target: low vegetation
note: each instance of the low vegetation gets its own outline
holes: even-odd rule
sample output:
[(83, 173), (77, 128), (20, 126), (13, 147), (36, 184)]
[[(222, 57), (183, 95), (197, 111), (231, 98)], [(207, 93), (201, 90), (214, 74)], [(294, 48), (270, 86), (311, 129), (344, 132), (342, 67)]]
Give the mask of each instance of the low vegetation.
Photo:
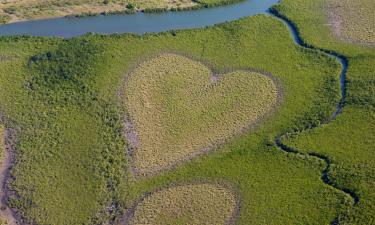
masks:
[(245, 0), (195, 0), (195, 2), (202, 4), (209, 7), (223, 5), (233, 4), (232, 3), (244, 1)]
[(196, 7), (201, 7), (201, 4), (200, 4), (193, 0), (150, 0), (146, 1), (136, 0), (129, 0), (129, 4), (131, 4), (136, 10), (140, 11), (144, 10), (147, 12), (158, 12), (165, 11), (173, 9), (173, 10), (177, 10), (190, 9)]
[[(374, 68), (375, 60), (374, 47), (370, 45), (359, 45), (358, 42), (363, 42), (359, 39), (364, 34), (362, 29), (371, 23), (364, 23), (365, 18), (372, 20), (373, 15), (366, 15), (367, 9), (370, 14), (374, 2), (364, 1), (350, 1), (353, 8), (346, 8), (350, 5), (343, 6), (339, 8), (345, 17), (345, 25), (350, 25), (344, 29), (360, 32), (351, 34), (353, 38), (357, 38), (355, 42), (345, 40), (333, 34), (330, 28), (324, 25), (330, 22), (326, 14), (327, 1), (303, 0), (285, 0), (275, 8), (282, 14), (290, 19), (299, 29), (301, 36), (309, 43), (318, 48), (328, 49), (336, 52), (346, 57), (349, 65), (346, 82), (346, 98), (343, 113), (330, 123), (311, 130), (292, 132), (283, 142), (303, 152), (315, 153), (327, 157), (332, 163), (328, 175), (334, 185), (351, 192), (357, 202), (345, 212), (338, 217), (339, 224), (354, 224), (359, 225), (372, 224), (375, 219), (373, 213), (375, 204), (374, 197), (375, 172), (374, 168), (375, 162), (373, 149), (375, 132), (375, 97), (375, 72)], [(363, 24), (357, 24), (359, 18), (363, 18)], [(349, 4), (349, 1), (342, 1), (340, 4)], [(372, 28), (365, 31), (370, 33)]]
[(134, 207), (131, 217), (127, 219), (129, 224), (152, 224), (156, 225), (189, 224), (205, 224), (209, 225), (214, 224), (226, 224), (233, 223), (238, 212), (238, 198), (232, 190), (218, 184), (190, 184), (186, 185), (176, 186), (165, 189), (149, 194), (139, 201)]
[(145, 175), (168, 168), (179, 162), (205, 152), (223, 142), (232, 136), (241, 132), (257, 122), (275, 106), (278, 95), (276, 86), (271, 78), (256, 72), (244, 71), (236, 71), (223, 74), (214, 74), (206, 65), (185, 57), (173, 54), (163, 54), (142, 63), (129, 75), (125, 89), (125, 103), (138, 140), (133, 140), (135, 145), (132, 154), (135, 173)]
[[(11, 207), (16, 208), (26, 224), (98, 224), (112, 221), (116, 223), (135, 202), (147, 193), (170, 187), (174, 184), (187, 184), (201, 181), (210, 183), (221, 179), (234, 185), (241, 199), (237, 224), (329, 224), (339, 215), (350, 207), (350, 199), (340, 191), (321, 182), (321, 174), (325, 167), (321, 162), (312, 158), (282, 152), (274, 144), (275, 137), (286, 132), (323, 120), (331, 115), (339, 100), (339, 85), (340, 64), (333, 58), (314, 50), (305, 49), (295, 45), (288, 30), (283, 23), (269, 16), (260, 15), (203, 29), (167, 32), (159, 34), (133, 35), (87, 35), (71, 39), (24, 37), (0, 37), (0, 107), (5, 115), (13, 122), (8, 125), (20, 130), (15, 141), (16, 162), (13, 167), (9, 188), (16, 194), (8, 196)], [(130, 165), (125, 156), (126, 147), (123, 118), (123, 96), (117, 95), (124, 80), (124, 74), (134, 72), (134, 65), (141, 60), (164, 52), (180, 52), (202, 62), (207, 62), (217, 74), (251, 68), (271, 73), (282, 85), (283, 101), (276, 111), (250, 132), (245, 132), (222, 145), (215, 151), (153, 176), (135, 179), (127, 172)], [(213, 87), (220, 86), (220, 79), (211, 85), (207, 74), (205, 84)], [(266, 82), (271, 82), (262, 75)], [(358, 100), (364, 99), (365, 93)], [(250, 75), (261, 76), (256, 73)]]
[[(7, 119), (7, 127), (20, 130), (14, 142), (16, 160), (12, 169), (8, 187), (11, 191), (8, 199), (10, 207), (16, 209), (23, 222), (30, 224), (88, 224), (119, 223), (125, 213), (134, 210), (133, 222), (158, 218), (162, 224), (184, 223), (188, 220), (206, 221), (213, 214), (225, 215), (220, 222), (232, 215), (234, 204), (224, 205), (223, 200), (240, 203), (237, 224), (317, 224), (349, 224), (368, 225), (374, 221), (374, 130), (375, 56), (373, 47), (344, 41), (332, 32), (326, 12), (328, 5), (326, 0), (284, 0), (274, 9), (294, 23), (304, 42), (318, 48), (333, 51), (346, 57), (349, 63), (344, 111), (331, 123), (319, 126), (331, 117), (340, 99), (339, 79), (341, 68), (336, 60), (317, 50), (303, 48), (294, 44), (286, 25), (270, 16), (261, 15), (207, 28), (142, 35), (87, 35), (71, 39), (24, 37), (0, 37), (0, 108)], [(138, 107), (145, 109), (148, 105), (131, 98), (151, 95), (154, 99), (148, 103), (165, 105), (160, 124), (164, 126), (172, 121), (177, 121), (189, 111), (195, 116), (184, 121), (185, 127), (175, 123), (167, 125), (181, 132), (166, 141), (203, 141), (197, 146), (205, 146), (213, 133), (232, 134), (243, 122), (236, 124), (238, 118), (255, 119), (242, 114), (253, 107), (251, 100), (242, 97), (250, 94), (228, 88), (237, 86), (255, 95), (269, 96), (267, 107), (275, 102), (275, 83), (268, 77), (244, 70), (250, 68), (270, 72), (283, 88), (283, 100), (275, 113), (271, 114), (254, 129), (232, 138), (213, 151), (176, 166), (173, 170), (162, 171), (154, 176), (135, 179), (128, 171), (132, 164), (125, 156), (126, 145), (130, 145), (132, 140), (126, 137), (123, 117), (127, 112), (134, 123), (136, 134), (141, 135), (136, 116), (146, 112), (131, 112)], [(326, 163), (313, 157), (281, 151), (275, 144), (275, 137), (288, 133), (282, 141), (304, 153), (322, 155), (330, 161), (328, 175), (333, 185), (323, 184), (321, 175), (326, 169)], [(176, 219), (172, 202), (159, 201), (166, 196), (181, 200), (179, 208), (185, 213)], [(214, 121), (223, 117), (231, 131), (224, 130), (222, 124), (206, 128), (200, 121)], [(219, 180), (236, 187), (236, 195), (226, 187), (208, 185)], [(123, 95), (119, 95), (124, 79), (124, 73), (130, 74)], [(195, 205), (183, 204), (188, 197), (204, 203)], [(4, 10), (13, 18), (19, 9), (8, 7)], [(212, 114), (200, 113), (199, 107), (213, 108)], [(232, 118), (227, 111), (234, 100), (236, 104)], [(359, 198), (354, 200), (339, 189), (352, 193)], [(211, 193), (225, 198), (207, 198), (207, 190)], [(215, 205), (198, 211), (202, 204)], [(201, 62), (208, 63), (217, 76), (213, 76), (211, 70)], [(223, 89), (228, 99), (219, 98)], [(197, 127), (206, 132), (191, 133)], [(151, 82), (155, 85), (150, 92), (147, 87)], [(178, 52), (187, 57), (163, 52)], [(126, 5), (127, 9), (134, 10), (134, 5)], [(217, 102), (225, 108), (214, 108)], [(177, 110), (176, 105), (188, 110)], [(249, 87), (258, 87), (254, 93)], [(172, 184), (187, 184), (178, 187)]]
[(356, 43), (367, 44), (375, 44), (375, 1), (371, 0), (358, 0), (354, 1), (350, 0), (330, 0), (328, 6), (328, 12), (327, 12), (332, 29), (335, 34), (342, 39), (348, 41)]
[[(10, 189), (17, 191), (17, 195), (8, 195), (10, 207), (17, 207), (20, 211), (20, 215), (27, 223), (48, 224), (78, 224), (99, 222), (108, 220), (109, 213), (99, 214), (104, 205), (110, 205), (115, 194), (112, 190), (120, 183), (119, 179), (126, 170), (120, 165), (124, 160), (123, 150), (121, 146), (122, 141), (121, 125), (119, 121), (116, 126), (116, 120), (111, 109), (95, 98), (92, 93), (84, 87), (82, 81), (91, 71), (86, 66), (95, 63), (94, 57), (98, 57), (101, 48), (87, 43), (76, 42), (68, 43), (56, 40), (43, 43), (41, 48), (52, 47), (46, 52), (41, 52), (31, 57), (27, 47), (24, 52), (13, 51), (15, 46), (9, 43), (2, 47), (2, 52), (19, 55), (6, 61), (1, 62), (1, 87), (3, 100), (7, 99), (13, 101), (14, 107), (5, 113), (15, 118), (12, 126), (23, 130), (17, 137), (17, 158), (16, 169), (12, 171), (12, 176), (17, 178), (10, 180)], [(18, 88), (18, 94), (10, 95), (6, 94), (8, 88)], [(77, 57), (81, 58), (75, 62), (66, 60)], [(8, 75), (13, 73), (21, 76), (17, 78)], [(29, 109), (21, 112), (19, 107)], [(38, 40), (30, 42), (38, 45)], [(18, 69), (12, 67), (16, 65)], [(29, 98), (29, 102), (24, 101)]]
[(375, 172), (374, 168), (375, 162), (374, 156), (375, 154), (373, 146), (375, 145), (374, 135), (375, 125), (375, 111), (366, 109), (359, 109), (355, 107), (347, 107), (342, 115), (339, 116), (334, 123), (317, 128), (313, 130), (300, 133), (297, 135), (290, 135), (283, 143), (298, 149), (303, 152), (315, 152), (329, 157), (332, 161), (333, 165), (329, 174), (341, 187), (351, 190), (357, 194), (360, 200), (357, 206), (346, 215), (340, 218), (348, 224), (368, 224), (369, 221), (375, 221), (375, 216), (369, 212), (374, 212), (375, 208), (375, 193), (373, 189), (375, 182), (374, 176)]

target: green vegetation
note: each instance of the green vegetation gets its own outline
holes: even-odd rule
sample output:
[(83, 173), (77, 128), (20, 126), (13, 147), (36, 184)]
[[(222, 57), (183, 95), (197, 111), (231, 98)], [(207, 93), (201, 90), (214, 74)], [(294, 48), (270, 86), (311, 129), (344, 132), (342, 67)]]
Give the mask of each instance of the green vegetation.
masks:
[[(333, 50), (347, 57), (348, 61), (347, 96), (343, 114), (331, 123), (315, 129), (301, 132), (293, 132), (283, 142), (303, 152), (314, 152), (325, 156), (333, 162), (328, 174), (334, 185), (352, 192), (360, 201), (339, 217), (340, 224), (372, 224), (375, 220), (373, 213), (375, 204), (374, 191), (375, 178), (373, 145), (374, 147), (375, 113), (375, 72), (374, 68), (375, 56), (373, 47), (351, 43), (336, 37), (326, 25), (330, 18), (325, 13), (324, 9), (329, 6), (326, 1), (284, 0), (282, 4), (276, 7), (279, 12), (293, 21), (298, 28), (304, 40), (318, 48)], [(356, 6), (349, 10), (342, 6), (340, 10), (346, 15), (356, 15), (351, 19), (346, 19), (348, 25), (357, 27), (352, 29), (361, 29), (368, 24), (356, 24), (360, 16), (371, 20), (371, 15), (365, 16), (367, 8), (372, 13), (373, 2), (359, 1), (351, 1)], [(356, 38), (363, 37), (364, 33), (358, 32)], [(342, 1), (343, 5), (348, 1)], [(367, 32), (372, 32), (370, 28)]]
[[(269, 16), (261, 15), (205, 29), (178, 31), (140, 36), (130, 35), (89, 35), (67, 40), (52, 38), (1, 38), (0, 51), (4, 58), (0, 63), (0, 106), (12, 122), (12, 126), (21, 130), (17, 137), (17, 160), (12, 171), (13, 177), (10, 187), (17, 194), (10, 196), (11, 206), (17, 208), (26, 221), (41, 224), (91, 224), (121, 217), (127, 208), (145, 193), (165, 188), (177, 183), (212, 182), (224, 180), (237, 188), (241, 201), (238, 224), (329, 224), (351, 201), (341, 192), (321, 182), (320, 177), (325, 165), (315, 159), (282, 152), (274, 145), (274, 137), (288, 130), (304, 126), (311, 121), (319, 121), (332, 113), (339, 99), (338, 81), (340, 66), (334, 59), (316, 51), (305, 49), (295, 45), (283, 23)], [(281, 106), (255, 129), (230, 140), (216, 151), (201, 156), (179, 166), (175, 169), (155, 176), (135, 180), (127, 170), (130, 166), (125, 157), (125, 142), (122, 98), (118, 94), (124, 79), (124, 73), (133, 71), (139, 61), (165, 52), (179, 52), (211, 65), (215, 72), (223, 74), (228, 71), (244, 70), (253, 68), (271, 73), (282, 84), (283, 98)]]
[[(238, 224), (330, 224), (337, 218), (341, 224), (369, 225), (373, 223), (375, 206), (374, 136), (375, 112), (375, 54), (372, 46), (349, 42), (337, 37), (330, 26), (325, 26), (330, 20), (327, 10), (333, 5), (324, 0), (284, 0), (274, 9), (294, 23), (304, 42), (318, 49), (333, 51), (346, 57), (348, 62), (347, 92), (344, 110), (335, 120), (327, 124), (321, 124), (330, 118), (340, 100), (339, 77), (341, 68), (338, 62), (317, 50), (305, 49), (294, 44), (286, 27), (282, 22), (270, 16), (260, 15), (208, 28), (143, 35), (87, 35), (67, 40), (56, 38), (0, 37), (0, 107), (6, 126), (18, 131), (14, 141), (16, 160), (11, 172), (9, 203), (26, 222), (32, 224), (101, 224), (110, 221), (116, 224), (129, 211), (135, 210), (133, 220), (136, 224), (143, 220), (164, 224), (178, 224), (213, 219), (223, 220), (229, 216), (239, 201)], [(197, 157), (153, 176), (135, 176), (131, 171), (132, 162), (125, 157), (126, 147), (138, 144), (123, 130), (129, 130), (124, 118), (133, 120), (140, 147), (132, 150), (128, 156), (137, 160), (145, 143), (159, 154), (141, 159), (165, 159), (160, 150), (180, 153), (188, 150), (195, 151), (207, 146), (215, 147), (215, 151)], [(284, 95), (279, 107), (250, 131), (231, 137), (245, 125), (254, 123), (275, 104), (276, 93), (281, 87)], [(275, 144), (275, 138), (284, 134), (283, 143), (298, 150), (301, 154), (282, 152)], [(309, 153), (325, 157), (330, 162), (327, 174), (332, 185), (325, 185), (321, 179), (327, 165), (323, 161), (305, 155)], [(268, 71), (261, 74), (272, 74), (280, 84), (277, 88), (269, 77), (250, 71)], [(367, 3), (363, 0), (350, 10), (360, 12)], [(211, 184), (228, 183), (236, 188), (236, 194), (225, 187)], [(353, 205), (353, 199), (338, 189), (352, 193), (359, 201)], [(8, 6), (6, 10), (13, 18), (18, 9)], [(139, 6), (127, 3), (123, 6), (131, 10)], [(106, 1), (99, 3), (110, 7), (116, 1)], [(348, 27), (361, 21), (356, 18), (348, 22)], [(196, 204), (185, 204), (188, 198), (197, 200)], [(175, 208), (182, 210), (181, 216), (176, 218)], [(161, 137), (164, 143), (146, 136)], [(173, 198), (181, 200), (172, 202), (160, 201)], [(340, 15), (350, 15), (341, 7)], [(165, 165), (181, 159), (179, 155)], [(221, 198), (207, 197), (208, 193)], [(206, 204), (214, 207), (199, 208)], [(223, 217), (211, 216), (217, 213)], [(365, 33), (358, 34), (361, 39)]]
[(375, 1), (371, 0), (359, 0), (355, 1), (347, 0), (331, 0), (327, 2), (329, 2), (327, 14), (334, 33), (339, 37), (345, 40), (350, 41), (355, 43), (370, 44), (375, 44)]
[(210, 7), (222, 5), (226, 5), (231, 4), (236, 2), (240, 2), (244, 0), (195, 0), (195, 2), (205, 5), (206, 7)]
[(141, 63), (129, 76), (125, 89), (125, 104), (138, 139), (129, 142), (135, 142), (132, 156), (136, 173), (141, 175), (150, 174), (173, 166), (182, 161), (207, 151), (257, 122), (275, 106), (278, 94), (275, 83), (268, 77), (255, 72), (241, 71), (236, 71), (220, 75), (214, 74), (207, 66), (188, 58), (173, 54), (163, 54)]
[(179, 0), (175, 1), (163, 0), (150, 0), (146, 1), (136, 0), (129, 0), (130, 4), (133, 5), (134, 9), (139, 10), (137, 11), (152, 12), (162, 12), (170, 10), (187, 10), (197, 8), (201, 8), (203, 5), (196, 2), (197, 1), (191, 0)]
[(375, 154), (373, 146), (375, 145), (374, 135), (375, 123), (375, 112), (372, 110), (361, 109), (354, 107), (348, 107), (337, 119), (334, 123), (320, 127), (316, 129), (298, 134), (296, 137), (290, 136), (284, 143), (298, 149), (303, 152), (316, 152), (320, 154), (328, 156), (332, 161), (333, 165), (329, 174), (342, 188), (354, 191), (358, 196), (360, 200), (354, 209), (350, 211), (348, 215), (343, 215), (341, 219), (346, 224), (369, 224), (369, 221), (375, 221), (375, 217), (372, 212), (375, 210), (375, 193), (373, 189), (375, 182), (375, 171), (374, 167), (375, 163), (374, 154)]
[[(12, 171), (12, 176), (17, 177), (11, 183), (10, 188), (16, 191), (18, 195), (10, 196), (10, 206), (19, 208), (21, 215), (29, 221), (40, 224), (81, 224), (93, 221), (98, 213), (111, 203), (116, 193), (112, 191), (120, 181), (115, 179), (124, 174), (125, 168), (118, 165), (124, 161), (123, 151), (118, 145), (122, 144), (121, 124), (116, 124), (111, 107), (104, 105), (89, 91), (83, 85), (84, 75), (90, 73), (90, 68), (86, 65), (95, 63), (94, 59), (100, 51), (99, 47), (78, 41), (67, 43), (57, 39), (51, 41), (36, 40), (30, 41), (22, 41), (21, 48), (16, 47), (18, 41), (3, 41), (1, 46), (2, 52), (18, 55), (10, 60), (1, 62), (1, 88), (2, 102), (8, 100), (12, 107), (7, 107), (6, 114), (14, 118), (13, 126), (23, 130), (17, 137), (17, 156), (16, 169)], [(36, 50), (40, 46), (51, 47), (51, 51), (30, 57), (31, 52), (28, 45), (33, 43)], [(81, 58), (75, 62), (63, 60), (77, 57)], [(106, 221), (108, 212), (99, 218)]]
[(8, 23), (11, 19), (11, 17), (7, 15), (0, 15), (0, 24), (4, 24)]
[(153, 224), (157, 225), (188, 224), (205, 224), (209, 225), (214, 224), (227, 224), (231, 221), (233, 222), (238, 212), (238, 200), (234, 192), (226, 187), (215, 184), (189, 184), (191, 185), (186, 185), (171, 187), (145, 196), (134, 208), (134, 215), (127, 220), (131, 224)]

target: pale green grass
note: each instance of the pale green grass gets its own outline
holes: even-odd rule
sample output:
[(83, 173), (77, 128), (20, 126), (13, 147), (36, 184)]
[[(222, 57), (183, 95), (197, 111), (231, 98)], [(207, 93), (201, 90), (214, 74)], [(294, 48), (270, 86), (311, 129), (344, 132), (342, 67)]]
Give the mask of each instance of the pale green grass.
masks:
[(236, 71), (221, 75), (213, 75), (211, 70), (203, 64), (183, 56), (172, 54), (163, 54), (140, 64), (129, 76), (125, 90), (125, 103), (139, 139), (138, 147), (134, 152), (133, 163), (138, 174), (148, 174), (168, 168), (181, 161), (206, 151), (257, 122), (275, 106), (278, 94), (276, 85), (271, 78), (255, 72), (243, 71)]
[(165, 8), (183, 8), (190, 7), (198, 4), (191, 0), (129, 0), (129, 2), (133, 4), (139, 9), (147, 9), (158, 8), (156, 9)]
[(303, 152), (316, 152), (330, 158), (333, 164), (329, 174), (329, 176), (336, 181), (341, 188), (348, 188), (356, 193), (359, 198), (359, 203), (349, 211), (346, 216), (342, 218), (342, 224), (372, 224), (371, 221), (375, 221), (375, 215), (370, 212), (375, 212), (375, 194), (374, 190), (375, 182), (375, 152), (374, 148), (375, 144), (375, 112), (371, 110), (349, 106), (344, 111), (333, 123), (305, 132), (300, 133), (298, 136), (292, 136), (283, 141), (288, 145), (298, 149)]
[[(6, 126), (22, 130), (16, 135), (19, 141), (15, 147), (17, 163), (13, 166), (12, 173), (17, 178), (8, 187), (18, 195), (10, 198), (11, 207), (16, 208), (28, 224), (50, 225), (103, 224), (124, 214), (124, 210), (147, 193), (170, 187), (174, 184), (187, 184), (202, 181), (214, 182), (223, 180), (236, 187), (241, 198), (240, 214), (238, 218), (238, 224), (262, 225), (266, 224), (281, 225), (307, 224), (312, 225), (329, 224), (340, 212), (345, 195), (322, 182), (320, 176), (325, 166), (318, 161), (282, 152), (273, 146), (274, 137), (290, 129), (304, 125), (300, 118), (327, 115), (338, 102), (334, 97), (338, 91), (339, 64), (334, 60), (315, 51), (305, 50), (295, 45), (286, 27), (279, 21), (263, 15), (253, 17), (205, 29), (168, 32), (156, 35), (150, 34), (144, 36), (124, 35), (90, 35), (66, 40), (55, 38), (1, 38), (0, 44), (0, 107), (13, 123)], [(218, 150), (194, 159), (170, 171), (154, 177), (143, 177), (135, 180), (123, 174), (128, 167), (125, 155), (122, 114), (118, 92), (123, 83), (124, 73), (130, 72), (137, 61), (167, 51), (184, 53), (209, 63), (218, 72), (226, 69), (253, 68), (271, 72), (283, 86), (283, 100), (281, 106), (257, 128), (232, 139)], [(29, 62), (30, 57), (36, 62)]]
[[(312, 152), (323, 155), (333, 162), (328, 172), (328, 176), (334, 185), (355, 194), (360, 201), (338, 216), (339, 224), (348, 224), (363, 225), (374, 224), (375, 218), (374, 214), (375, 208), (375, 162), (374, 158), (375, 130), (375, 72), (374, 68), (375, 62), (375, 52), (372, 45), (360, 44), (338, 38), (326, 24), (330, 22), (327, 17), (327, 0), (284, 0), (277, 7), (280, 13), (288, 17), (298, 27), (300, 34), (306, 42), (316, 47), (338, 52), (348, 59), (348, 69), (346, 85), (346, 99), (343, 111), (335, 120), (318, 128), (300, 133), (285, 140), (285, 144), (304, 152)], [(347, 16), (351, 14), (350, 18), (345, 18), (347, 24), (353, 26), (351, 31), (363, 29), (355, 26), (362, 26), (367, 24), (353, 24), (360, 18), (367, 20), (373, 20), (374, 12), (373, 7), (374, 1), (344, 1), (339, 4), (353, 5), (352, 9), (342, 8)], [(359, 12), (358, 7), (362, 8)]]
[(136, 205), (134, 215), (129, 224), (138, 225), (144, 224), (163, 225), (214, 225), (226, 224), (234, 219), (236, 213), (238, 199), (231, 189), (216, 184), (192, 184), (188, 185), (173, 187), (169, 188), (153, 193), (146, 197)]

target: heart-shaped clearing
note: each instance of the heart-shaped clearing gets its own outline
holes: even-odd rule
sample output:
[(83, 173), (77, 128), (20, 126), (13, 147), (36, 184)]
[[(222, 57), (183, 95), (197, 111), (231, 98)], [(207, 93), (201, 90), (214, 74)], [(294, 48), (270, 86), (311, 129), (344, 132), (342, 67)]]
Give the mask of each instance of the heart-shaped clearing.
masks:
[(128, 214), (123, 224), (130, 224), (134, 225), (143, 224), (163, 225), (170, 224), (205, 224), (209, 225), (214, 224), (230, 224), (234, 222), (239, 210), (239, 202), (235, 193), (230, 188), (215, 184), (190, 184), (188, 185), (178, 186), (169, 188), (149, 194), (139, 201), (135, 206)]
[(125, 105), (129, 115), (127, 119), (127, 136), (131, 151), (132, 165), (134, 172), (140, 175), (151, 174), (173, 166), (182, 161), (209, 150), (213, 147), (254, 124), (275, 106), (278, 94), (276, 85), (271, 78), (260, 73), (247, 71), (234, 71), (219, 77), (213, 75), (211, 70), (203, 64), (186, 57), (174, 54), (163, 54), (141, 63), (129, 76), (125, 88)]

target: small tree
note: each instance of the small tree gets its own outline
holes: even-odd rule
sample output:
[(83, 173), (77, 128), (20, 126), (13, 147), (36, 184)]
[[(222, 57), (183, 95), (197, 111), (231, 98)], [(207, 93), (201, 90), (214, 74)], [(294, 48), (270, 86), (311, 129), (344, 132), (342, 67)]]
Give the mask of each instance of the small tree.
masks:
[(127, 9), (130, 10), (134, 10), (135, 8), (135, 7), (132, 3), (128, 3), (126, 6)]

